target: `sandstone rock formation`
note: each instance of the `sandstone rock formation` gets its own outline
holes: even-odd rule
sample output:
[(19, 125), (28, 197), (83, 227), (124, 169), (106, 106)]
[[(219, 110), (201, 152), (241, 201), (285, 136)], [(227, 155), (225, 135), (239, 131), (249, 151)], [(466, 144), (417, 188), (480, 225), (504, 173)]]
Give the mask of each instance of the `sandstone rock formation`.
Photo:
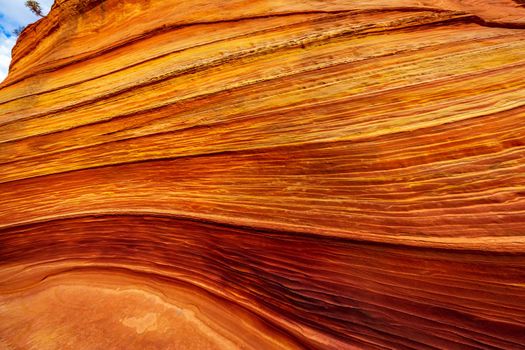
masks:
[(0, 349), (525, 349), (525, 9), (522, 1), (414, 0), (57, 0), (48, 16), (25, 29), (15, 47), (9, 76), (0, 86)]

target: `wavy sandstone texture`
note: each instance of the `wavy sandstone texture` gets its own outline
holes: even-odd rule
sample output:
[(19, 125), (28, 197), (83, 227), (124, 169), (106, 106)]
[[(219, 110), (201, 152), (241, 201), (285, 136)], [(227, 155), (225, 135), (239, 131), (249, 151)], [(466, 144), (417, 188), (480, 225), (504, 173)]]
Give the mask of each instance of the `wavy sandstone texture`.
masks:
[(0, 88), (0, 349), (525, 349), (525, 8), (522, 1), (310, 0), (58, 0), (47, 17), (25, 29), (17, 43), (9, 76)]

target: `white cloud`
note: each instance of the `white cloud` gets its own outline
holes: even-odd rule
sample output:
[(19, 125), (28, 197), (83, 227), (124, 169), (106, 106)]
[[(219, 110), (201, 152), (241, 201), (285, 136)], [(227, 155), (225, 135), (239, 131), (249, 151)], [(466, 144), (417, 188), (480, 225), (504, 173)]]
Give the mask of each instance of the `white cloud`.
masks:
[(9, 66), (11, 59), (11, 50), (14, 45), (16, 41), (16, 37), (11, 37), (7, 38), (5, 35), (0, 33), (0, 82), (4, 80), (7, 75)]
[[(0, 0), (0, 24), (7, 30), (13, 30), (21, 26), (25, 26), (30, 23), (34, 22), (40, 18), (33, 13), (24, 5), (26, 0)], [(53, 3), (53, 0), (39, 0), (44, 14), (48, 13), (50, 8)]]
[[(17, 40), (12, 34), (14, 30), (20, 27), (24, 27), (33, 22), (34, 22), (40, 18), (34, 14), (24, 5), (25, 0), (0, 0), (0, 82), (3, 81), (7, 73), (11, 57), (11, 50)], [(54, 1), (52, 0), (39, 0), (44, 14), (48, 13)]]

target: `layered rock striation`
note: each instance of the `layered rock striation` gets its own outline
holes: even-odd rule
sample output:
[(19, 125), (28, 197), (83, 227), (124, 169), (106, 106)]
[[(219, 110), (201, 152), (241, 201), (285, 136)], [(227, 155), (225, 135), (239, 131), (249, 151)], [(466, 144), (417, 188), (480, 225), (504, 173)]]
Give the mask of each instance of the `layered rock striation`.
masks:
[(303, 0), (200, 0), (185, 2), (166, 0), (57, 0), (48, 16), (25, 29), (14, 49), (9, 76), (0, 86), (0, 349), (522, 349), (525, 345), (525, 9), (521, 1)]

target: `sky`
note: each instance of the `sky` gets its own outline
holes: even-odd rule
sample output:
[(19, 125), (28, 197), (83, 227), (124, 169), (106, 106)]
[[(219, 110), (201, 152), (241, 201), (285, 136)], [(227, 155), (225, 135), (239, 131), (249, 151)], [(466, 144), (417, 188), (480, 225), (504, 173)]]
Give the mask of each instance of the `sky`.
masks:
[[(23, 27), (38, 20), (40, 18), (35, 15), (24, 5), (25, 0), (0, 0), (0, 83), (6, 77), (11, 59), (11, 50), (16, 42), (17, 37), (13, 33), (14, 30), (22, 26)], [(54, 0), (38, 0), (41, 6), (44, 14), (47, 14)]]

